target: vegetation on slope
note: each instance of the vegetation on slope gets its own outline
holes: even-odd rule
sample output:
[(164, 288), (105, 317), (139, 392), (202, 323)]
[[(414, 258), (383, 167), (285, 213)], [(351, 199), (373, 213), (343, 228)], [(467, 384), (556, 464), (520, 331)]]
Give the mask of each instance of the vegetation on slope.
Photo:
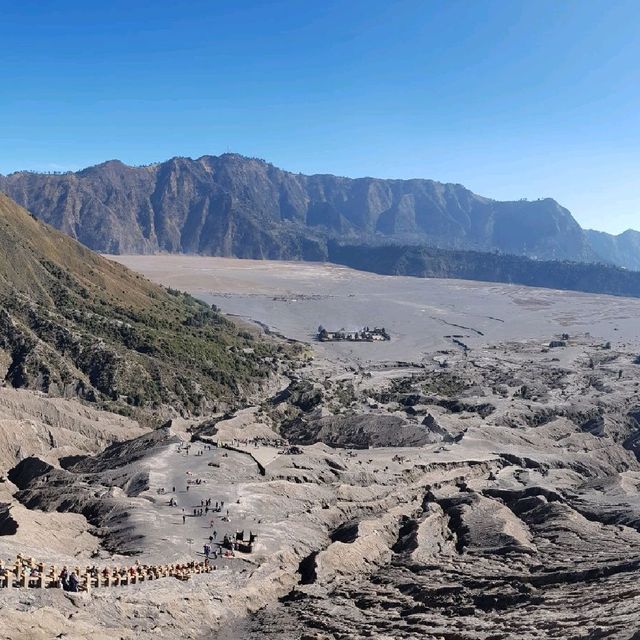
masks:
[(241, 330), (212, 308), (186, 294), (162, 288), (120, 265), (107, 260), (34, 218), (4, 195), (0, 194), (0, 374), (11, 386), (38, 389), (53, 395), (74, 395), (124, 413), (131, 413), (136, 409), (151, 410), (170, 405), (184, 412), (200, 413), (216, 406), (234, 404), (261, 379), (273, 372), (276, 345)]

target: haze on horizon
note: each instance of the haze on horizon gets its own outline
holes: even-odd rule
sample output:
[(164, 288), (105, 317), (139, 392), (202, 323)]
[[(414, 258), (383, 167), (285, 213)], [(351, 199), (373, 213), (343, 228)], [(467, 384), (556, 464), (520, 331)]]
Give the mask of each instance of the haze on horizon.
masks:
[(640, 152), (640, 73), (639, 4), (632, 1), (479, 1), (326, 2), (321, 5), (283, 1), (228, 3), (111, 2), (106, 7), (65, 0), (49, 6), (34, 2), (14, 3), (0, 0), (0, 48), (4, 62), (0, 95), (0, 174), (22, 169), (51, 170), (77, 169), (116, 157), (130, 164), (144, 164), (182, 155), (195, 157), (232, 151), (263, 158), (289, 171), (401, 178), (422, 177), (461, 184), (482, 195), (498, 199), (552, 197), (571, 210), (582, 226), (617, 233), (639, 225), (640, 195), (636, 187)]

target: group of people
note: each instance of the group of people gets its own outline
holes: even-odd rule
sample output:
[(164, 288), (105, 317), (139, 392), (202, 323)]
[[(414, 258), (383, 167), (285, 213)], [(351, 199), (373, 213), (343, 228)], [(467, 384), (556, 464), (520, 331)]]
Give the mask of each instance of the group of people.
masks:
[(18, 554), (14, 567), (5, 566), (4, 562), (0, 560), (0, 578), (2, 578), (2, 583), (10, 586), (9, 582), (19, 575), (24, 576), (28, 582), (32, 578), (37, 578), (41, 577), (44, 567), (44, 566), (35, 562), (34, 558), (27, 558), (22, 556), (22, 554)]
[[(220, 501), (220, 506), (217, 500), (215, 504), (215, 507), (210, 510), (219, 512), (224, 506), (224, 501)], [(203, 506), (208, 508), (211, 507), (212, 501), (211, 497), (210, 499), (205, 500), (201, 500), (201, 507)]]
[(65, 565), (60, 572), (60, 583), (63, 589), (63, 590), (71, 592), (78, 592), (80, 587), (80, 578), (74, 569), (74, 571), (69, 572)]
[[(177, 451), (181, 453), (184, 452), (188, 456), (191, 448), (191, 444), (189, 443), (187, 444), (182, 444), (177, 447)], [(212, 449), (211, 445), (202, 445), (202, 447), (196, 451), (195, 456), (202, 456), (205, 450), (210, 450)]]
[[(77, 592), (90, 589), (92, 585), (96, 587), (103, 586), (125, 585), (172, 576), (186, 581), (193, 573), (207, 573), (216, 569), (216, 565), (209, 565), (209, 556), (202, 562), (191, 561), (181, 564), (159, 565), (142, 565), (137, 561), (129, 567), (106, 567), (88, 566), (82, 570), (79, 566), (71, 569), (65, 565), (58, 574), (54, 565), (46, 571), (44, 563), (36, 563), (33, 558), (27, 558), (18, 553), (16, 561), (7, 567), (0, 559), (0, 574), (4, 579), (4, 586), (33, 587), (47, 588), (52, 587), (61, 588), (68, 592)], [(217, 552), (213, 557), (218, 557)]]
[[(213, 513), (220, 513), (224, 505), (224, 501), (221, 501), (220, 504), (216, 501), (215, 506), (211, 507), (212, 499), (208, 499), (206, 500), (200, 500), (200, 508), (196, 507), (193, 510), (193, 516), (202, 516), (208, 514), (210, 510)], [(171, 507), (171, 500), (170, 505)], [(228, 515), (228, 509), (227, 512)]]
[[(235, 550), (244, 551), (233, 537), (225, 536), (223, 541), (217, 542), (216, 520), (210, 518), (209, 525), (211, 532), (208, 541), (203, 544), (203, 554), (207, 560), (210, 558), (235, 557)], [(230, 522), (228, 506), (224, 516), (225, 500), (214, 501), (212, 497), (199, 499), (199, 505), (192, 506), (192, 514), (183, 507), (181, 516), (183, 525), (185, 525), (187, 517), (199, 517), (208, 515), (219, 514), (220, 519), (224, 522)], [(186, 470), (187, 480), (185, 492), (189, 492), (189, 487), (206, 484), (206, 480), (196, 477), (194, 471)], [(194, 452), (190, 452), (191, 444), (178, 445), (178, 451), (184, 455), (191, 454), (195, 456), (203, 455), (204, 451), (213, 449), (208, 444)], [(258, 446), (265, 444), (273, 444), (261, 438), (255, 438), (250, 440), (234, 440), (232, 444), (241, 445), (254, 444)], [(173, 495), (169, 501), (169, 506), (174, 507), (178, 506), (178, 500)], [(172, 493), (176, 494), (176, 486), (172, 486)], [(227, 457), (229, 453), (223, 452), (221, 457)]]
[[(229, 444), (235, 447), (241, 446), (248, 447), (252, 445), (256, 448), (261, 446), (282, 447), (287, 445), (287, 441), (280, 439), (275, 439), (264, 437), (255, 437), (253, 438), (249, 438), (241, 439), (233, 438)], [(218, 446), (222, 446), (220, 442)]]

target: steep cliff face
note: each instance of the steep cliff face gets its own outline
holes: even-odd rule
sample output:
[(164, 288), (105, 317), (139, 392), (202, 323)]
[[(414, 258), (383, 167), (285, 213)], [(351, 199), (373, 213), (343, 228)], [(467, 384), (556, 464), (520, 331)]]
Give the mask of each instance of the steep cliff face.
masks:
[(604, 261), (632, 270), (640, 271), (640, 232), (632, 230), (628, 230), (618, 235), (612, 235), (607, 233), (591, 230), (586, 230), (587, 237), (593, 249)]
[(348, 238), (369, 244), (392, 241), (433, 246), (519, 254), (542, 259), (568, 259), (585, 261), (598, 260), (584, 233), (568, 211), (553, 200), (500, 202), (479, 196), (460, 185), (421, 180), (348, 179), (329, 175), (306, 176), (283, 171), (265, 162), (233, 154), (205, 156), (198, 159), (178, 158), (147, 167), (130, 167), (114, 160), (76, 173), (57, 175), (18, 173), (0, 178), (0, 188), (32, 213), (97, 251), (116, 253), (145, 253), (163, 251), (274, 259), (326, 259), (328, 238)]

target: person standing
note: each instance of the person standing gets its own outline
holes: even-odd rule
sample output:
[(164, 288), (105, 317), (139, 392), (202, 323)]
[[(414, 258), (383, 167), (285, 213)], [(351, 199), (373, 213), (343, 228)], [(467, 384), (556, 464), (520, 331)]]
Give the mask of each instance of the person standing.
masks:
[(69, 577), (68, 584), (68, 590), (71, 592), (78, 592), (79, 588), (79, 578), (75, 571), (73, 571)]
[(60, 582), (64, 591), (66, 591), (69, 590), (69, 576), (68, 571), (66, 566), (63, 566), (63, 567), (60, 574)]

